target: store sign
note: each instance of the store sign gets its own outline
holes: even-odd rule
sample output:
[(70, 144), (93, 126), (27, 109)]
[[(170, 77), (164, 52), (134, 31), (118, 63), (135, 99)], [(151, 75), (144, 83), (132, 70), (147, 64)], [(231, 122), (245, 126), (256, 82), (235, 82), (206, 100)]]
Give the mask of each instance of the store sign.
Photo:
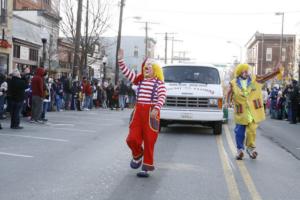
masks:
[(21, 46), (20, 49), (20, 59), (25, 60), (29, 60), (29, 49), (30, 48)]

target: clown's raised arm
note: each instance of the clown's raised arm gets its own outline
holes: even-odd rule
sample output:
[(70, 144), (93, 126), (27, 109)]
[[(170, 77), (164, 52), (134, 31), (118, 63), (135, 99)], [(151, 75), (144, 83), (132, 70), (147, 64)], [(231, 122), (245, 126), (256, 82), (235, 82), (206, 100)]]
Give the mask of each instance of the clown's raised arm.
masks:
[(278, 63), (275, 68), (274, 71), (264, 75), (256, 75), (256, 81), (262, 84), (278, 75), (282, 75), (282, 71), (280, 67), (281, 67), (281, 63)]
[(119, 49), (118, 54), (118, 64), (120, 69), (124, 75), (129, 81), (133, 83), (136, 78), (137, 78), (137, 74), (132, 70), (129, 69), (126, 65), (124, 59), (124, 53), (123, 49)]
[(236, 67), (234, 75), (235, 75), (235, 79), (230, 82), (229, 88), (227, 92), (226, 101), (225, 107), (226, 107), (230, 104), (232, 100), (233, 90), (232, 81), (237, 81), (240, 77), (240, 79), (249, 80), (249, 84), (252, 81), (254, 81), (260, 84), (264, 84), (267, 81), (275, 77), (276, 76), (282, 76), (281, 63), (278, 63), (273, 71), (267, 74), (263, 75), (257, 75), (250, 77), (249, 73), (250, 67), (248, 64), (240, 64)]
[(125, 63), (123, 59), (125, 54), (121, 48), (118, 52), (118, 60), (119, 66), (125, 77), (133, 83), (138, 86), (137, 97), (137, 102), (145, 104), (150, 104), (154, 105), (154, 109), (159, 111), (163, 105), (165, 101), (166, 97), (166, 88), (164, 84), (164, 80), (162, 68), (154, 60), (150, 59), (146, 59), (142, 65), (142, 70), (141, 68), (142, 73), (138, 75), (133, 71), (129, 70)]

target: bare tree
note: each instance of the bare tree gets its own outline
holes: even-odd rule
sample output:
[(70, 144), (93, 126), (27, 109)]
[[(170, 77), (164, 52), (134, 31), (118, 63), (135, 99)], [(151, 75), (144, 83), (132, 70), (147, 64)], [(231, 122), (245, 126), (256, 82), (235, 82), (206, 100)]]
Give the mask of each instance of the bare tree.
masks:
[[(110, 12), (109, 1), (107, 0), (99, 0), (95, 1), (90, 1), (89, 11), (88, 13), (89, 17), (88, 26), (88, 31), (82, 31), (82, 33), (88, 33), (82, 36), (80, 42), (80, 46), (81, 52), (80, 50), (81, 57), (80, 55), (79, 77), (81, 77), (83, 72), (85, 59), (85, 54), (88, 53), (93, 59), (93, 55), (95, 52), (95, 45), (99, 45), (99, 47), (102, 47), (101, 43), (101, 39), (100, 39), (103, 34), (109, 27)], [(65, 37), (69, 39), (71, 43), (75, 44), (76, 24), (77, 16), (76, 12), (77, 10), (76, 3), (74, 3), (74, 0), (65, 0), (62, 5), (62, 9), (64, 10), (61, 23), (61, 30)], [(91, 59), (88, 64), (92, 64), (97, 61), (95, 57), (95, 60)], [(87, 23), (84, 20), (83, 23)], [(83, 11), (86, 7), (85, 5)]]

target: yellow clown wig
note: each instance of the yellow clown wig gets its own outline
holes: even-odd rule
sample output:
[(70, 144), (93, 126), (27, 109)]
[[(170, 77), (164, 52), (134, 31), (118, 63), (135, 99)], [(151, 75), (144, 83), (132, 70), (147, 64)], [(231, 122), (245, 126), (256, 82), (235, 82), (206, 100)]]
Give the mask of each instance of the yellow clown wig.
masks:
[(242, 72), (250, 70), (250, 66), (247, 64), (239, 64), (235, 69), (234, 76), (237, 77), (241, 75), (242, 73)]
[[(162, 67), (158, 64), (151, 60), (152, 61), (148, 61), (145, 63), (151, 63), (154, 74), (154, 76), (155, 78), (159, 79), (159, 80), (164, 82), (164, 77)], [(145, 70), (145, 64), (143, 67), (143, 73)]]

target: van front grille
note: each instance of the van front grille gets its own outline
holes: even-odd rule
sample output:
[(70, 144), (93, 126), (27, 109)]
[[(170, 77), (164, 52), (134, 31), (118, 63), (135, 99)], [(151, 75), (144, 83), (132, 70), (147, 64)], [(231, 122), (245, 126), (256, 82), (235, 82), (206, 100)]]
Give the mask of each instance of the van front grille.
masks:
[(207, 98), (189, 97), (183, 97), (171, 96), (167, 96), (165, 104), (165, 106), (172, 107), (177, 107), (194, 108), (203, 108), (212, 107), (214, 106), (209, 106), (209, 99)]

